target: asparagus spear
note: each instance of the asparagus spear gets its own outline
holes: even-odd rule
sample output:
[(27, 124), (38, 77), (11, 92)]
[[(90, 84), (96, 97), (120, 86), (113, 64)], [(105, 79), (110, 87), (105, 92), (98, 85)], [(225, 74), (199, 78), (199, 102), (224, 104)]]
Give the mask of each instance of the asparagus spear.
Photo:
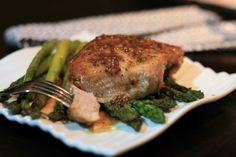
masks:
[(67, 111), (65, 106), (59, 103), (57, 103), (54, 108), (54, 111), (48, 115), (48, 118), (53, 121), (67, 120), (68, 119), (67, 116)]
[(110, 115), (110, 116), (118, 119), (122, 121), (122, 122), (126, 122), (131, 121), (138, 118), (140, 116), (138, 112), (130, 105), (132, 104), (121, 104), (123, 105), (115, 104), (106, 103), (102, 105), (104, 106), (103, 107), (106, 113)]
[(181, 102), (190, 102), (195, 101), (203, 97), (204, 96), (202, 92), (201, 91), (197, 91), (190, 89), (189, 88), (186, 92), (182, 92), (170, 87), (165, 87), (161, 89), (161, 92), (166, 95), (173, 98), (175, 100), (177, 100)]
[[(54, 109), (54, 111), (48, 115), (49, 119), (53, 121), (65, 120), (67, 116), (67, 108), (64, 107), (61, 103), (57, 102), (56, 103)], [(83, 46), (84, 44), (78, 41), (74, 41), (72, 42), (71, 42), (69, 58), (73, 57)], [(61, 85), (64, 89), (69, 90), (69, 82), (68, 78), (69, 72), (68, 65), (64, 66), (63, 72), (63, 76), (62, 85)]]
[(137, 111), (142, 115), (145, 117), (146, 117), (157, 123), (164, 123), (165, 121), (165, 116), (163, 110), (158, 107), (155, 106), (146, 102), (136, 100), (132, 102), (132, 105), (136, 110)]
[(4, 102), (8, 100), (10, 97), (10, 95), (0, 94), (0, 102)]
[(133, 130), (140, 131), (141, 127), (144, 122), (144, 120), (140, 117), (137, 118), (131, 121), (126, 122), (126, 124), (132, 127), (133, 128), (135, 129)]
[[(48, 56), (49, 56), (52, 51), (55, 47), (57, 43), (57, 41), (56, 40), (53, 40), (46, 42), (41, 49), (33, 59), (28, 68), (25, 75), (24, 76), (23, 82), (26, 81), (28, 81), (34, 79), (35, 76), (38, 69), (38, 67), (43, 60)], [(29, 114), (30, 107), (29, 102), (30, 102), (32, 98), (32, 94), (27, 94), (22, 100), (20, 104), (21, 105), (22, 113), (23, 114)]]
[[(68, 57), (68, 61), (76, 54), (77, 54), (79, 50), (83, 47), (85, 43), (79, 42), (81, 41), (75, 40), (77, 41), (72, 41), (70, 45), (70, 53)], [(63, 77), (62, 84), (61, 86), (66, 89), (69, 90), (69, 83), (68, 79), (69, 71), (67, 63), (64, 67), (63, 72)]]
[(69, 56), (72, 57), (73, 57), (75, 53), (77, 53), (78, 46), (82, 44), (80, 41), (76, 40), (74, 41), (72, 41), (70, 47), (70, 52)]
[[(13, 87), (19, 83), (23, 82), (24, 76), (21, 77), (15, 81), (11, 83), (9, 87), (7, 88)], [(9, 95), (0, 94), (0, 102), (4, 102), (8, 100), (11, 96)]]
[(187, 88), (183, 86), (179, 85), (169, 78), (166, 78), (165, 81), (166, 87), (162, 88), (161, 91), (164, 94), (170, 97), (171, 97), (176, 100), (184, 102), (190, 102), (195, 101), (204, 97), (204, 95), (201, 91), (190, 89), (192, 88)]
[[(5, 102), (5, 106), (9, 109), (11, 113), (16, 114), (21, 110), (21, 107), (20, 107), (19, 102), (14, 102), (10, 103), (6, 102), (11, 96), (9, 95), (0, 95), (0, 102)], [(50, 63), (51, 57), (52, 59), (53, 54), (51, 55), (44, 60), (39, 67), (37, 72), (36, 74), (36, 78), (41, 77), (43, 73), (45, 73), (47, 70), (49, 66), (47, 63)], [(18, 84), (22, 82), (23, 82), (25, 74), (24, 76), (23, 74), (23, 76), (16, 80), (17, 81), (12, 82), (10, 86), (8, 86), (10, 87), (8, 88), (13, 87)], [(37, 113), (38, 114), (33, 114), (37, 111), (34, 111), (36, 109), (31, 109), (29, 109), (33, 111), (31, 111), (30, 111), (32, 115), (32, 117), (37, 117), (35, 116), (39, 114)], [(40, 98), (36, 98), (38, 102), (40, 102)], [(21, 99), (23, 99), (23, 97), (18, 98)], [(27, 105), (29, 104), (25, 104), (23, 105)], [(19, 108), (20, 108), (19, 110), (18, 109)], [(17, 112), (16, 111), (17, 108)]]
[(116, 104), (112, 104), (106, 103), (107, 104), (103, 104), (103, 106), (102, 106), (104, 110), (108, 115), (121, 121), (125, 123), (133, 128), (137, 131), (139, 131), (141, 128), (143, 122), (144, 122), (142, 118), (141, 118), (139, 114), (131, 105), (132, 104), (124, 104), (120, 105)]
[(13, 87), (18, 84), (22, 82), (23, 82), (24, 78), (25, 75), (24, 75), (18, 79), (10, 84), (10, 87)]
[(65, 64), (67, 56), (68, 56), (69, 52), (70, 41), (68, 40), (62, 40), (61, 42), (60, 40), (58, 47), (52, 60), (52, 62), (50, 66), (47, 74), (45, 80), (52, 82), (55, 82), (57, 78), (58, 78), (60, 73), (62, 69)]
[[(66, 68), (64, 65), (68, 57), (67, 57), (69, 53), (71, 47), (71, 42), (68, 40), (63, 40), (65, 41), (60, 41), (57, 49), (55, 53), (50, 55), (42, 64), (40, 67), (41, 71), (40, 69), (37, 74), (40, 75), (40, 74), (46, 72), (44, 71), (48, 71), (47, 75), (45, 79), (46, 80), (53, 82), (55, 82), (62, 70), (62, 67)], [(39, 111), (46, 103), (47, 99), (47, 97), (43, 95), (37, 94), (32, 105), (32, 107)], [(49, 72), (50, 67), (52, 69), (52, 68), (56, 69), (57, 71), (57, 72), (53, 74), (51, 69), (51, 71), (52, 72)], [(59, 59), (61, 55), (64, 58)], [(55, 75), (53, 79), (51, 75)], [(55, 66), (61, 66), (61, 67), (57, 67), (55, 68)], [(49, 80), (49, 75), (52, 78), (50, 79)], [(63, 78), (63, 82), (64, 80), (66, 78)], [(62, 66), (61, 65), (58, 64), (62, 64)], [(67, 77), (66, 75), (65, 77)], [(62, 60), (64, 61), (61, 61)]]
[[(50, 54), (49, 57), (45, 57), (47, 58), (43, 60), (39, 66), (38, 65), (37, 71), (35, 75), (35, 78), (38, 78), (39, 77), (46, 72), (47, 72), (48, 69), (54, 55), (55, 54)], [(24, 75), (15, 81), (11, 83), (10, 87), (12, 87), (24, 81), (25, 75)]]
[[(59, 77), (60, 72), (61, 74), (62, 69), (65, 64), (67, 56), (68, 56), (69, 52), (70, 41), (68, 40), (61, 40), (63, 41), (59, 41), (58, 47), (53, 55), (49, 57), (48, 62), (50, 62), (50, 67), (49, 65), (48, 71), (46, 75), (45, 80), (56, 83), (55, 82)], [(47, 100), (47, 98), (46, 96), (37, 94), (35, 100), (32, 105), (32, 106), (34, 109), (39, 111), (45, 104)]]
[(54, 56), (53, 52), (52, 54), (51, 54), (40, 64), (38, 69), (36, 73), (36, 76), (35, 77), (37, 78), (41, 76), (43, 74), (47, 72), (51, 63)]
[[(53, 121), (55, 121), (66, 120), (67, 118), (67, 108), (63, 105), (60, 103), (55, 101), (54, 110), (53, 112), (48, 115), (48, 118)], [(65, 68), (64, 76), (63, 79), (62, 84), (61, 86), (65, 89), (69, 90), (69, 86), (68, 75), (69, 71), (68, 68)]]
[(28, 68), (24, 77), (23, 81), (27, 81), (32, 80), (35, 76), (38, 69), (38, 67), (43, 60), (48, 56), (49, 56), (52, 51), (55, 47), (57, 43), (57, 41), (56, 40), (52, 40), (50, 41), (45, 43), (41, 49), (33, 59)]
[(20, 107), (19, 102), (15, 101), (13, 102), (9, 102), (11, 103), (5, 102), (4, 105), (7, 109), (8, 108), (9, 111), (13, 114), (17, 114), (21, 112), (21, 105)]
[[(52, 58), (54, 54), (52, 54), (44, 60), (40, 65), (37, 72), (36, 73), (35, 78), (39, 78), (40, 76), (46, 72), (47, 72), (48, 68), (49, 68), (49, 64), (51, 63)], [(10, 86), (8, 87), (13, 87), (18, 84), (24, 81), (25, 74), (24, 76), (23, 74), (23, 76), (16, 80), (17, 81), (12, 82)], [(9, 99), (10, 97), (11, 96), (0, 95), (0, 102), (3, 102)]]
[(157, 98), (148, 99), (142, 100), (136, 100), (136, 101), (141, 103), (144, 104), (149, 104), (157, 107), (162, 109), (165, 112), (171, 112), (169, 111), (177, 105), (175, 101), (176, 100), (174, 100), (169, 97), (165, 96), (165, 97), (157, 99)]

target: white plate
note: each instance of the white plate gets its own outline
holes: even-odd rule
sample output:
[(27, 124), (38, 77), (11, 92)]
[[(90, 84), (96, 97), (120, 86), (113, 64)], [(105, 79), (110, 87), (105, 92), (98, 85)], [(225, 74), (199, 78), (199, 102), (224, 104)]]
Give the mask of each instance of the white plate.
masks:
[[(3, 108), (0, 103), (0, 114), (4, 115), (7, 119), (32, 126), (36, 126), (45, 131), (51, 133), (55, 138), (59, 139), (67, 145), (78, 149), (84, 151), (102, 155), (115, 155), (123, 153), (140, 145), (158, 136), (168, 128), (182, 116), (189, 111), (194, 108), (205, 103), (218, 100), (219, 99), (236, 89), (236, 74), (229, 74), (225, 72), (216, 73), (212, 69), (206, 68), (197, 62), (194, 62), (187, 58), (185, 58), (184, 63), (181, 68), (174, 77), (176, 78), (178, 83), (202, 90), (205, 94), (205, 98), (195, 102), (187, 104), (185, 103), (180, 103), (178, 108), (166, 115), (168, 121), (164, 124), (153, 124), (150, 120), (146, 120), (148, 127), (144, 133), (138, 133), (124, 124), (120, 123), (114, 126), (112, 131), (101, 133), (93, 133), (77, 124), (72, 122), (65, 124), (59, 123), (61, 122), (53, 123), (45, 119), (33, 120), (28, 117), (23, 117), (19, 115), (12, 115), (8, 113), (7, 109)], [(27, 67), (33, 57), (39, 49), (39, 47), (34, 47), (17, 51), (0, 60), (0, 90), (8, 87), (10, 83), (24, 74)]]

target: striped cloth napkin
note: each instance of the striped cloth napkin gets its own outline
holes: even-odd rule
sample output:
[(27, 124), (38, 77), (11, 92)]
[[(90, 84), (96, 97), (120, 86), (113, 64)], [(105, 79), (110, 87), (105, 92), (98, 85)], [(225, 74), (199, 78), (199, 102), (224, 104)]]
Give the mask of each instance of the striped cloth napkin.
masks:
[[(90, 34), (98, 35), (105, 34), (126, 34), (143, 36), (147, 36), (155, 40), (161, 41), (181, 46), (186, 51), (192, 52), (191, 51), (220, 48), (226, 48), (234, 46), (236, 47), (236, 34), (234, 32), (235, 21), (222, 22), (220, 16), (215, 13), (198, 7), (194, 5), (185, 5), (187, 6), (182, 6), (167, 8), (148, 10), (128, 12), (126, 13), (104, 15), (68, 20), (67, 21), (43, 23), (32, 23), (19, 25), (8, 28), (5, 32), (5, 41), (10, 45), (21, 47), (30, 46), (35, 43), (31, 41), (43, 41), (55, 38), (69, 38), (78, 34), (82, 34), (85, 32), (90, 32)], [(90, 40), (89, 38), (84, 40)]]

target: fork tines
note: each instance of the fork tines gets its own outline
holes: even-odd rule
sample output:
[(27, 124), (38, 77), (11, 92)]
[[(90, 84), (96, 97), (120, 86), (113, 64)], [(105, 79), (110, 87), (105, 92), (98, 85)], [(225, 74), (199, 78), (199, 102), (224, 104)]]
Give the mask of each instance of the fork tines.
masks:
[(72, 102), (73, 98), (73, 96), (70, 92), (59, 86), (53, 83), (43, 80), (30, 80), (32, 81), (28, 81), (18, 84), (15, 86), (11, 88), (9, 88), (1, 92), (0, 93), (1, 94), (11, 95), (12, 94), (28, 93), (32, 92), (35, 93), (39, 93), (53, 98), (60, 102), (64, 105), (68, 107), (69, 107)]
[(34, 88), (36, 90), (44, 92), (41, 94), (45, 94), (44, 93), (53, 98), (59, 101), (65, 105), (65, 106), (70, 107), (68, 106), (72, 103), (73, 97), (71, 93), (63, 88), (53, 83), (43, 80), (36, 80), (38, 81), (34, 81), (33, 85), (32, 83), (32, 88)]

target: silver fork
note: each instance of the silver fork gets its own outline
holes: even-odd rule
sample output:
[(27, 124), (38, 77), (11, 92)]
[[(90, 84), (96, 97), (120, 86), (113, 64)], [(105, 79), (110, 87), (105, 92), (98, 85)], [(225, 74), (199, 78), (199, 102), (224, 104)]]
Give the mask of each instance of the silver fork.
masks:
[(27, 81), (19, 84), (11, 88), (9, 88), (0, 92), (0, 95), (14, 95), (24, 93), (37, 93), (42, 94), (57, 100), (67, 107), (68, 107), (71, 105), (73, 98), (73, 94), (63, 88), (53, 83), (43, 80), (33, 80), (31, 81)]

